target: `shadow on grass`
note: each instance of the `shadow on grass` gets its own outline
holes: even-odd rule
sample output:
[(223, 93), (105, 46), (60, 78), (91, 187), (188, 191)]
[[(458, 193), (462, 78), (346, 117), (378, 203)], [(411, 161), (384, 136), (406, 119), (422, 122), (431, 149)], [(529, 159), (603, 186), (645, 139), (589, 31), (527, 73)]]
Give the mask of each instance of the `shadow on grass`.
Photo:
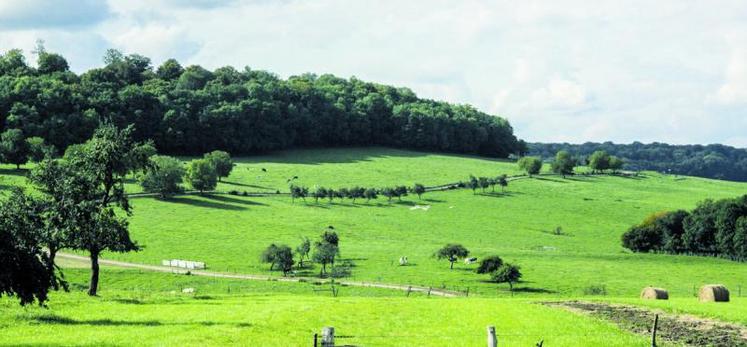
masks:
[(22, 169), (8, 168), (0, 168), (0, 175), (8, 175), (15, 176), (26, 177), (29, 171), (29, 169), (21, 168)]
[(519, 293), (538, 293), (549, 294), (558, 293), (555, 291), (542, 288), (528, 287), (515, 287), (512, 292)]
[(569, 179), (554, 178), (544, 177), (534, 176), (533, 178), (537, 180), (552, 182), (559, 183), (569, 183), (568, 180)]
[(245, 187), (260, 189), (276, 191), (276, 188), (262, 186), (249, 184), (235, 182), (227, 181), (222, 181), (218, 183), (221, 183), (229, 185)]
[(222, 202), (226, 203), (241, 204), (245, 205), (262, 206), (268, 206), (265, 204), (260, 202), (232, 197), (224, 195), (204, 195), (203, 197), (208, 199)]
[(158, 326), (195, 325), (207, 326), (228, 325), (239, 327), (248, 327), (252, 324), (246, 323), (232, 323), (209, 321), (185, 322), (163, 322), (156, 320), (136, 320), (130, 321), (126, 320), (104, 319), (94, 319), (90, 320), (76, 319), (54, 315), (44, 315), (33, 319), (36, 323), (43, 324), (50, 324), (77, 326), (83, 325), (98, 326), (139, 326), (154, 327)]
[(521, 195), (525, 193), (520, 192), (510, 191), (507, 191), (503, 192), (492, 192), (478, 193), (474, 195), (498, 198), (503, 197), (509, 197), (517, 195)]
[[(246, 208), (241, 206), (237, 206), (229, 204), (210, 201), (200, 199), (181, 197), (174, 197), (162, 201), (169, 203), (173, 203), (193, 206), (195, 207), (208, 208), (228, 210), (246, 210)], [(200, 197), (207, 197), (207, 195), (203, 195)]]

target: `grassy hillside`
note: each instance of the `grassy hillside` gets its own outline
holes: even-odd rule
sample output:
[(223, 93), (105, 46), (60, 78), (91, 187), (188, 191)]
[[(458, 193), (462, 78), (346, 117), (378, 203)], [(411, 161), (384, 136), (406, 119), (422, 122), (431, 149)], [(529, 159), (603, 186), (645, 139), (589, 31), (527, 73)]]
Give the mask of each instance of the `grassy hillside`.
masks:
[[(273, 282), (244, 282), (222, 281), (217, 285), (210, 280), (180, 275), (141, 273), (130, 270), (104, 269), (101, 297), (92, 299), (76, 289), (85, 281), (85, 272), (73, 269), (68, 271), (75, 286), (73, 293), (54, 295), (47, 309), (35, 307), (21, 308), (13, 301), (0, 299), (0, 326), (3, 346), (40, 345), (112, 346), (132, 343), (135, 338), (138, 345), (178, 346), (185, 345), (220, 346), (230, 344), (271, 346), (312, 345), (313, 335), (326, 325), (334, 326), (338, 335), (353, 336), (337, 342), (349, 344), (384, 346), (420, 345), (437, 346), (477, 346), (485, 344), (485, 326), (495, 324), (501, 345), (532, 345), (542, 339), (550, 346), (645, 346), (648, 339), (620, 331), (610, 324), (520, 299), (447, 299), (417, 296), (406, 298), (401, 295), (381, 297), (377, 291), (350, 292), (343, 288), (340, 297), (334, 298), (324, 295), (298, 291), (302, 285)], [(245, 287), (238, 293), (227, 294), (223, 291), (226, 283)], [(188, 284), (198, 289), (197, 295), (181, 294), (180, 288)], [(44, 326), (44, 334), (39, 333), (39, 325)]]
[[(731, 197), (746, 193), (747, 184), (645, 173), (642, 177), (580, 176), (566, 179), (550, 176), (512, 181), (506, 193), (473, 193), (468, 190), (427, 193), (422, 201), (413, 196), (391, 204), (382, 199), (369, 203), (297, 201), (293, 204), (287, 196), (249, 198), (227, 195), (177, 197), (166, 201), (149, 198), (133, 198), (134, 214), (131, 223), (132, 236), (146, 247), (142, 252), (122, 255), (106, 254), (109, 258), (155, 264), (164, 259), (177, 258), (204, 261), (214, 270), (250, 273), (268, 273), (268, 266), (258, 262), (261, 250), (271, 243), (286, 243), (294, 247), (303, 235), (315, 239), (323, 229), (332, 224), (341, 236), (342, 257), (354, 261), (352, 279), (466, 289), (486, 295), (508, 295), (504, 287), (485, 282), (487, 278), (472, 273), (473, 265), (458, 264), (450, 271), (446, 262), (437, 260), (431, 255), (446, 242), (461, 242), (479, 258), (493, 253), (522, 266), (525, 277), (518, 290), (525, 295), (575, 296), (584, 294), (588, 286), (605, 286), (609, 295), (635, 296), (642, 286), (655, 285), (669, 288), (674, 296), (690, 296), (693, 285), (716, 281), (732, 286), (747, 284), (746, 264), (714, 258), (630, 253), (620, 247), (619, 236), (627, 227), (653, 212), (667, 209), (692, 208), (701, 199)], [(264, 187), (287, 190), (287, 177), (299, 176), (298, 184), (334, 187), (355, 185), (374, 186), (420, 182), (428, 185), (463, 180), (470, 174), (490, 176), (516, 172), (515, 164), (483, 159), (383, 149), (285, 151), (276, 155), (243, 159), (219, 190)], [(412, 266), (396, 266), (400, 256), (408, 256)], [(553, 235), (550, 231), (561, 226), (565, 235)], [(314, 276), (316, 268), (299, 273)], [(431, 206), (426, 210), (415, 206)]]

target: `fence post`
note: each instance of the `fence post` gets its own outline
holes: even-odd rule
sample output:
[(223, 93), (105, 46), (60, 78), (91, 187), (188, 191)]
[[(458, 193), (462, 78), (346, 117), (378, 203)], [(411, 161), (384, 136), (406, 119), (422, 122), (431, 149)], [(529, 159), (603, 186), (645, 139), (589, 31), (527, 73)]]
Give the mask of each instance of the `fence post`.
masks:
[(324, 327), (322, 330), (322, 346), (320, 347), (334, 347), (334, 327)]
[(651, 344), (652, 347), (656, 347), (657, 346), (656, 341), (656, 334), (658, 327), (658, 314), (656, 314), (655, 317), (652, 333), (652, 337)]
[(495, 326), (487, 326), (487, 347), (497, 347), (497, 339), (496, 335)]
[(313, 340), (314, 342), (313, 346), (316, 347), (318, 347), (318, 334), (315, 333), (314, 336), (314, 340)]

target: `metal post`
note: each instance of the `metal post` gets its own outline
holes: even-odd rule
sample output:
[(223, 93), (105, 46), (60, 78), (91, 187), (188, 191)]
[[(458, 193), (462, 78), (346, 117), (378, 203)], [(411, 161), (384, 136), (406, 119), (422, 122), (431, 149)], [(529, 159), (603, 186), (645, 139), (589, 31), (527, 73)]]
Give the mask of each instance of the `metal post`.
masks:
[(497, 347), (497, 340), (495, 326), (487, 326), (487, 347)]
[(658, 327), (658, 314), (656, 314), (652, 332), (652, 336), (651, 345), (652, 347), (656, 347), (657, 346), (656, 341), (656, 334)]
[(334, 347), (334, 327), (324, 327), (322, 330), (322, 347)]

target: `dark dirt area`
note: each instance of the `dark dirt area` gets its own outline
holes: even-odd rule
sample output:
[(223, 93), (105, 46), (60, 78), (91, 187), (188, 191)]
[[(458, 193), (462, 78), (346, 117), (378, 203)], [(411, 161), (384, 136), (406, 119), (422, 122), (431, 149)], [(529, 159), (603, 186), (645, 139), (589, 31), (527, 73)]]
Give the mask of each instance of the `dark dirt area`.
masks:
[(657, 334), (657, 342), (664, 343), (684, 344), (690, 346), (739, 347), (747, 347), (747, 327), (686, 315), (678, 315), (626, 305), (611, 304), (599, 302), (564, 301), (562, 302), (544, 302), (545, 305), (564, 308), (578, 313), (587, 314), (613, 322), (623, 329), (639, 334), (650, 336), (656, 314), (659, 315)]

